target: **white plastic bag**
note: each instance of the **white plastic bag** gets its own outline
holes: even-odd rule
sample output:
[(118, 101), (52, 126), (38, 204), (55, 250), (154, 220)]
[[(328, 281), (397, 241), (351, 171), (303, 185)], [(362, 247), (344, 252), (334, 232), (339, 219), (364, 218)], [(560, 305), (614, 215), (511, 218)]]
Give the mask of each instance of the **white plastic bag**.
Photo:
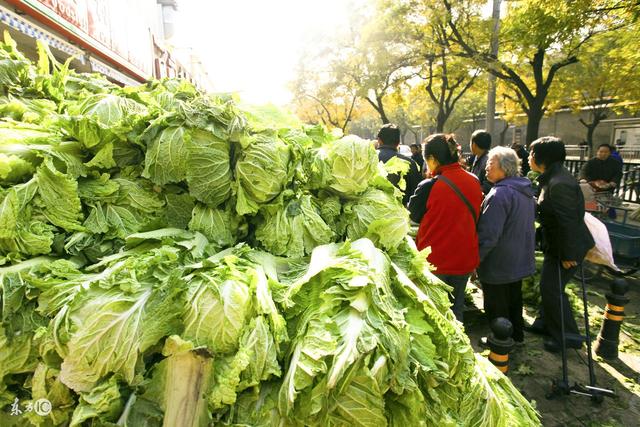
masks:
[(614, 262), (611, 244), (608, 231), (604, 223), (599, 220), (589, 213), (585, 212), (584, 220), (595, 242), (595, 246), (587, 253), (585, 259), (593, 263), (608, 266), (618, 271), (620, 271)]
[(590, 211), (598, 211), (598, 204), (596, 198), (594, 189), (589, 184), (585, 182), (586, 183), (580, 183), (580, 187), (585, 201), (585, 210)]

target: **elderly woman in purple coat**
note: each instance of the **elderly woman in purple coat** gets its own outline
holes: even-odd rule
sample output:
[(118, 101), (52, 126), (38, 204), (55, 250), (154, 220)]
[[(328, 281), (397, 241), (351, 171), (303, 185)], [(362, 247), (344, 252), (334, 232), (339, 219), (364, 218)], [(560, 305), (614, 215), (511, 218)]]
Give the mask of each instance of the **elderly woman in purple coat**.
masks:
[(517, 342), (522, 342), (524, 338), (523, 330), (522, 279), (535, 273), (535, 228), (534, 224), (536, 208), (535, 194), (530, 181), (526, 178), (520, 176), (520, 159), (514, 150), (504, 147), (495, 147), (489, 151), (486, 169), (486, 177), (494, 185), (483, 202), (478, 227), (480, 262), (477, 272), (483, 290), (485, 314), (490, 322), (497, 317), (504, 317), (510, 320), (513, 325), (513, 339)]

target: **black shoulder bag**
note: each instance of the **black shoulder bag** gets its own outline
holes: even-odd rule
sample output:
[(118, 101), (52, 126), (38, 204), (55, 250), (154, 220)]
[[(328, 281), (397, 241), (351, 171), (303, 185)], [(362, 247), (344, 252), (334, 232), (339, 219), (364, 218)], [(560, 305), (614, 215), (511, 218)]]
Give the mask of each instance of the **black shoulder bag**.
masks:
[(439, 175), (437, 179), (441, 180), (451, 188), (456, 194), (464, 203), (467, 207), (473, 218), (475, 225), (478, 221), (477, 215), (474, 209), (469, 201), (455, 184), (443, 175)]

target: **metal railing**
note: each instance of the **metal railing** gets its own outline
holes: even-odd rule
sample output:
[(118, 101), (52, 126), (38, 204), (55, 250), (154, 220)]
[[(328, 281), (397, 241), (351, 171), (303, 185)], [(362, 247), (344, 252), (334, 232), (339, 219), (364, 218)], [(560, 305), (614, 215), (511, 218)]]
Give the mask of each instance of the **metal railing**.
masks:
[[(636, 203), (640, 203), (640, 163), (627, 163), (627, 159), (625, 156), (623, 166), (623, 173), (620, 185), (614, 190), (614, 195), (625, 202)], [(578, 179), (582, 166), (588, 161), (584, 157), (576, 159), (575, 157), (566, 159), (564, 163), (571, 173)], [(463, 153), (463, 158), (467, 158), (472, 153)], [(576, 151), (577, 157), (581, 157), (579, 151)], [(626, 154), (631, 154), (629, 150)], [(640, 152), (637, 157), (640, 158)], [(624, 152), (621, 149), (621, 154)], [(632, 150), (635, 151), (640, 151), (640, 150)]]
[[(565, 148), (567, 158), (573, 160), (587, 160), (595, 155), (595, 151), (592, 155), (587, 146), (577, 145), (566, 145)], [(625, 163), (633, 163), (640, 164), (640, 148), (635, 148), (619, 147), (618, 152)], [(593, 149), (596, 150), (597, 146)]]
[(634, 148), (619, 148), (618, 151), (622, 158), (625, 162), (630, 161), (632, 162), (640, 160), (640, 149)]
[(588, 160), (588, 146), (570, 145), (565, 145), (566, 155), (567, 158), (583, 160)]
[[(623, 175), (619, 186), (614, 191), (614, 195), (626, 202), (636, 203), (640, 203), (640, 165), (631, 163), (623, 163)], [(587, 160), (566, 159), (564, 165), (577, 178), (579, 178), (580, 170)]]

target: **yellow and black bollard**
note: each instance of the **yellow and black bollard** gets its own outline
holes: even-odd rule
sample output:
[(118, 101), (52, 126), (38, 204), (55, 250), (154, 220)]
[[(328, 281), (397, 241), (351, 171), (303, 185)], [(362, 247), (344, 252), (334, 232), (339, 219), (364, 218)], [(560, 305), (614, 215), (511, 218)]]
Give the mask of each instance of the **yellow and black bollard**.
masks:
[(509, 367), (509, 354), (514, 345), (514, 341), (512, 337), (513, 329), (512, 323), (507, 319), (503, 317), (498, 317), (492, 321), (490, 327), (492, 332), (487, 339), (490, 350), (489, 359), (493, 365), (497, 367), (502, 373), (507, 374)]
[(624, 306), (630, 301), (625, 295), (628, 290), (628, 284), (623, 278), (616, 278), (611, 285), (611, 292), (606, 294), (607, 304), (601, 329), (596, 342), (595, 349), (596, 354), (606, 359), (614, 359), (618, 357), (618, 349), (620, 329), (624, 318)]

